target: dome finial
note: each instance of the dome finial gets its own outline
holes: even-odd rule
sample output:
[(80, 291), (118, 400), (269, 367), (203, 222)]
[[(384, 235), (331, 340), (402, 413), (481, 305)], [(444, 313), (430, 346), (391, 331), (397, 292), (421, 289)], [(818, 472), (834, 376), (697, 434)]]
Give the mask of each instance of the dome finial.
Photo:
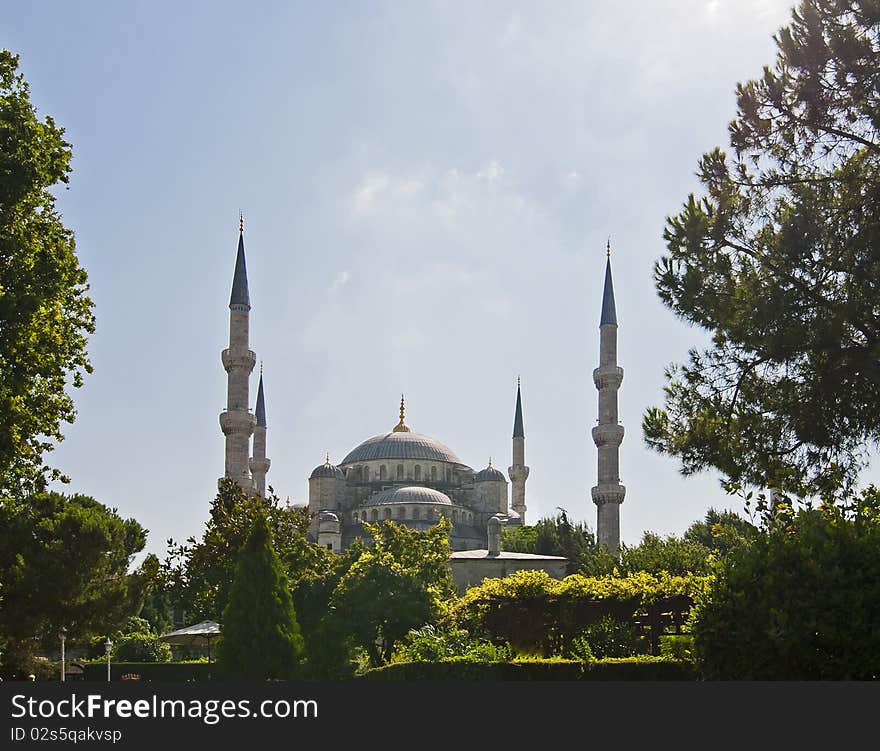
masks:
[(329, 451), (326, 454), (325, 462), (325, 466), (331, 466)]
[(243, 214), (240, 210), (240, 234), (243, 234)]
[(608, 237), (606, 248), (607, 257), (610, 258), (611, 253), (610, 238), (610, 234)]
[(490, 455), (488, 463), (488, 468), (491, 469), (492, 469), (492, 460)]
[(405, 405), (404, 396), (402, 393), (401, 397), (400, 408), (399, 417), (400, 415), (399, 423), (393, 428), (393, 432), (409, 432), (409, 428), (405, 425), (404, 421), (405, 415)]

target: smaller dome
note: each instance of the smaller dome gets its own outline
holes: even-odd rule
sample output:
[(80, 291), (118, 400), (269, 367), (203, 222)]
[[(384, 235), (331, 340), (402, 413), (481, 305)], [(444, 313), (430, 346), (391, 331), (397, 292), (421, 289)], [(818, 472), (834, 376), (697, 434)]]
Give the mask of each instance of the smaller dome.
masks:
[(393, 487), (380, 492), (367, 499), (362, 505), (367, 506), (398, 504), (417, 504), (452, 505), (451, 499), (443, 493), (430, 488), (418, 486), (408, 486), (406, 487)]
[(323, 510), (318, 513), (318, 521), (323, 522), (338, 523), (339, 519), (337, 515), (333, 512), (328, 510)]
[(329, 477), (340, 479), (345, 479), (345, 474), (339, 467), (330, 463), (329, 453), (324, 464), (320, 465), (313, 470), (310, 476), (310, 479), (314, 478)]
[(506, 479), (503, 473), (493, 467), (490, 460), (488, 467), (476, 473), (473, 481), (478, 482), (501, 481), (506, 482)]

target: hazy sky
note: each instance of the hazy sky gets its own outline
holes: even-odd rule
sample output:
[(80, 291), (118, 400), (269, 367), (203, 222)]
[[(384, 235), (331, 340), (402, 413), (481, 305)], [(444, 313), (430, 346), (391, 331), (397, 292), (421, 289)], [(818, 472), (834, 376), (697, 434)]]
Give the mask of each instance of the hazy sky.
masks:
[(76, 231), (78, 254), (89, 275), (98, 324), (89, 347), (95, 371), (75, 395), (79, 416), (51, 460), (73, 478), (70, 489), (92, 495), (150, 529), (148, 549), (161, 553), (166, 539), (200, 534), (223, 467), (224, 444), (218, 421), (227, 386), (219, 352), (227, 345), (229, 297), (241, 209), (244, 213), (251, 302), (251, 346), (265, 363), (270, 483), (281, 496), (305, 503), (308, 476), (328, 451), (334, 460), (395, 424), (400, 393), (406, 392), (408, 425), (445, 443), (473, 468), (510, 465), (516, 377), (522, 375), (530, 522), (562, 507), (594, 528), (596, 451), (589, 434), (598, 412), (591, 374), (598, 358), (598, 322), (606, 236), (612, 235), (620, 365), (626, 370), (619, 401), (626, 434), (621, 451), (622, 541), (635, 544), (644, 530), (678, 534), (711, 506), (740, 508), (711, 475), (681, 478), (676, 460), (652, 453), (641, 440), (641, 415), (662, 399), (663, 368), (706, 339), (661, 305), (653, 288), (652, 263), (663, 253), (663, 223), (698, 186), (693, 171), (702, 152), (727, 143), (726, 126), (735, 113), (734, 84), (757, 76), (776, 54), (771, 35), (789, 18), (790, 2), (781, 0), (614, 2), (163, 3), (151, 2), (14, 3), (5, 5), (0, 44), (18, 53), (37, 108), (63, 125), (74, 150), (72, 185), (58, 194), (65, 223)]

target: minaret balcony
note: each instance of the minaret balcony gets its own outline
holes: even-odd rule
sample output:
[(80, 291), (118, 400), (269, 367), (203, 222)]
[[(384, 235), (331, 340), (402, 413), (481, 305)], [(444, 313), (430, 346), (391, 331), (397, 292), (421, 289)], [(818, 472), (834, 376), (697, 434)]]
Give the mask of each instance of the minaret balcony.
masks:
[(220, 414), (219, 419), (222, 432), (226, 435), (237, 433), (251, 434), (256, 424), (256, 417), (251, 413), (240, 410), (227, 410)]
[(615, 366), (603, 366), (593, 370), (593, 378), (596, 388), (600, 390), (611, 388), (618, 389), (622, 382), (624, 373), (623, 368)]
[(257, 360), (255, 352), (248, 350), (241, 350), (237, 348), (227, 348), (222, 351), (221, 356), (223, 367), (228, 372), (233, 369), (244, 369), (250, 372), (255, 368)]
[(626, 488), (620, 484), (612, 485), (610, 484), (606, 485), (602, 485), (594, 486), (591, 490), (592, 501), (598, 506), (608, 504), (622, 504), (624, 500), (626, 492)]
[(622, 442), (624, 435), (624, 427), (619, 424), (599, 424), (592, 428), (592, 437), (597, 447), (601, 448), (605, 446), (619, 446)]
[(249, 466), (252, 473), (267, 473), (270, 467), (271, 463), (268, 458), (257, 458), (251, 457), (249, 460)]
[(508, 475), (512, 483), (525, 482), (529, 475), (530, 470), (528, 466), (520, 465), (515, 465), (508, 468)]

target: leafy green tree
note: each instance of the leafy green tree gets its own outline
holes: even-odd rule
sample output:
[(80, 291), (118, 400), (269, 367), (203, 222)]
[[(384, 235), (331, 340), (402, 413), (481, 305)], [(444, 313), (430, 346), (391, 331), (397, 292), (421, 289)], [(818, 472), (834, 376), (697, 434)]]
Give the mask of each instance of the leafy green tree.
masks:
[(256, 517), (245, 545), (238, 558), (235, 577), (221, 621), (222, 636), (218, 648), (218, 669), (226, 678), (266, 680), (271, 679), (287, 680), (296, 676), (302, 659), (303, 642), (296, 616), (287, 578), (281, 561), (273, 548), (268, 522), (264, 517)]
[(602, 556), (596, 543), (595, 536), (588, 526), (582, 522), (571, 524), (564, 509), (559, 509), (560, 513), (556, 516), (541, 519), (532, 526), (513, 527), (504, 529), (502, 533), (502, 549), (507, 551), (562, 556), (569, 558), (568, 573), (580, 572), (598, 556), (608, 565), (613, 561), (613, 555)]
[(699, 576), (707, 575), (710, 571), (710, 550), (700, 542), (692, 541), (671, 535), (664, 538), (652, 532), (645, 532), (640, 543), (632, 547), (623, 546), (617, 566), (620, 574), (627, 575), (642, 572), (657, 574), (664, 572), (674, 576), (685, 576), (691, 574)]
[(61, 422), (74, 422), (75, 410), (67, 386), (80, 387), (84, 372), (92, 372), (86, 353), (87, 335), (94, 331), (93, 305), (87, 294), (87, 275), (77, 262), (73, 233), (62, 224), (51, 187), (68, 183), (72, 150), (62, 136), (64, 131), (48, 116), (40, 120), (31, 101), (28, 84), (18, 70), (18, 56), (0, 49), (0, 496), (24, 497), (45, 488), (47, 477), (58, 480), (60, 473), (45, 466), (42, 456), (62, 439)]
[(330, 600), (330, 608), (335, 624), (343, 624), (353, 643), (365, 651), (375, 667), (390, 661), (396, 644), (411, 630), (436, 620), (440, 614), (442, 602), (453, 598), (454, 592), (449, 565), (449, 521), (442, 517), (437, 524), (425, 532), (413, 530), (391, 521), (364, 525), (371, 539), (351, 566), (342, 576)]
[(750, 545), (731, 549), (694, 610), (694, 652), (703, 675), (710, 679), (762, 680), (856, 680), (880, 678), (880, 528), (880, 493), (870, 487), (849, 510), (829, 505), (793, 513), (790, 506), (781, 503)]
[(805, 0), (775, 37), (778, 52), (774, 68), (766, 67), (762, 77), (737, 86), (737, 115), (729, 126), (731, 154), (716, 149), (701, 157), (698, 173), (705, 194), (688, 198), (681, 212), (667, 220), (664, 236), (667, 252), (654, 267), (659, 298), (678, 316), (712, 335), (705, 350), (691, 350), (688, 362), (668, 368), (664, 407), (648, 409), (642, 423), (647, 445), (679, 458), (685, 475), (713, 466), (726, 476), (730, 491), (752, 486), (829, 499), (844, 497), (864, 463), (867, 447), (880, 439), (880, 319), (875, 308), (880, 288), (880, 29), (876, 3), (863, 0)]
[(175, 606), (185, 611), (189, 620), (218, 620), (227, 602), (234, 577), (238, 551), (242, 548), (256, 519), (265, 517), (272, 533), (273, 544), (290, 581), (296, 586), (301, 578), (319, 578), (330, 572), (337, 564), (337, 556), (307, 540), (310, 518), (308, 510), (282, 503), (271, 490), (266, 498), (245, 492), (233, 479), (222, 479), (201, 539), (190, 538), (181, 545), (168, 540), (168, 553), (162, 567), (161, 576)]
[(147, 532), (133, 519), (122, 519), (116, 511), (87, 496), (52, 493), (38, 494), (23, 501), (0, 499), (0, 579), (3, 583), (4, 598), (0, 604), (0, 631), (7, 639), (7, 650), (28, 652), (34, 645), (34, 637), (55, 646), (60, 628), (64, 626), (71, 641), (92, 635), (110, 633), (133, 612), (128, 569), (132, 556), (144, 548)]
[(727, 555), (731, 550), (749, 544), (758, 532), (756, 526), (746, 519), (732, 511), (719, 511), (710, 507), (704, 519), (693, 523), (684, 533), (683, 539), (687, 542), (700, 544), (720, 557)]

